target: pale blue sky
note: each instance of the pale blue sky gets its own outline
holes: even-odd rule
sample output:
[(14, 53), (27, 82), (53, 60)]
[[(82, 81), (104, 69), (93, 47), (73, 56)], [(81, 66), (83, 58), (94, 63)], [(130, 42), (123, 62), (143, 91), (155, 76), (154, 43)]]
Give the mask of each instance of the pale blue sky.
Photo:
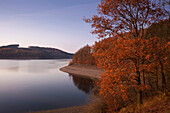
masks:
[(95, 36), (90, 33), (91, 29), (89, 24), (86, 23), (82, 20), (83, 16), (90, 17), (94, 14), (96, 14), (97, 5), (100, 0), (0, 0), (0, 45), (16, 44), (20, 44), (20, 46), (25, 47), (32, 45), (35, 46), (35, 45), (39, 46), (52, 47), (58, 48), (70, 52), (75, 52), (81, 47), (87, 44), (93, 44), (95, 40), (97, 40)]

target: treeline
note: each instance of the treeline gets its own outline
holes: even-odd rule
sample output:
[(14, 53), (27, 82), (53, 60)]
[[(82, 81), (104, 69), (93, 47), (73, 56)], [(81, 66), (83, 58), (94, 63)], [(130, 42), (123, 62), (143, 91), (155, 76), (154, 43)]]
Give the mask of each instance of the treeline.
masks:
[(94, 57), (92, 56), (93, 52), (92, 48), (88, 45), (87, 45), (83, 47), (77, 51), (73, 57), (72, 62), (73, 63), (81, 64), (85, 64), (96, 65), (96, 62)]
[(9, 46), (4, 46), (0, 47), (0, 59), (69, 59), (73, 57), (73, 54), (68, 53), (60, 50), (58, 49), (52, 48), (48, 48), (33, 46), (28, 47), (30, 48), (19, 48), (19, 45), (7, 45)]

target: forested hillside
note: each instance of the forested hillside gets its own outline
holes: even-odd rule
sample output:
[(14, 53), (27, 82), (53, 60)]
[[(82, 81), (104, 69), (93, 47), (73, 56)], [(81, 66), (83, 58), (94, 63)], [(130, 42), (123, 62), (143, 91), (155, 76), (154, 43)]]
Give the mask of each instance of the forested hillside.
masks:
[(61, 50), (53, 48), (48, 48), (35, 46), (31, 46), (27, 48), (19, 48), (19, 45), (17, 44), (15, 45), (1, 46), (0, 49), (0, 59), (68, 59), (72, 58), (73, 54), (65, 52)]

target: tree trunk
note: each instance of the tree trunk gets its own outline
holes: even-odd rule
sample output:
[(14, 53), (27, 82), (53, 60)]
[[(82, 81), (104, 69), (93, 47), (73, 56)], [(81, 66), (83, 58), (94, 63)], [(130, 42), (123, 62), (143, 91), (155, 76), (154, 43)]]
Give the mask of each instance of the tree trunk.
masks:
[(162, 88), (164, 92), (167, 86), (166, 81), (166, 80), (165, 76), (163, 70), (164, 72), (164, 68), (162, 62), (160, 61), (161, 72), (162, 78)]
[(150, 87), (150, 89), (151, 95), (153, 93), (152, 88), (153, 90), (153, 87), (150, 80), (150, 76), (148, 79), (148, 83)]
[(145, 85), (145, 78), (144, 69), (143, 72), (143, 82)]
[[(137, 104), (138, 108), (143, 104), (142, 99), (142, 92), (139, 88), (138, 90), (137, 93)], [(137, 72), (136, 70), (138, 77), (137, 78), (138, 86), (142, 85), (141, 84), (140, 75), (139, 68), (136, 68)]]
[(158, 67), (156, 65), (156, 84), (157, 92), (159, 88), (158, 83)]
[(142, 100), (142, 91), (140, 90), (138, 90), (137, 95), (137, 105), (139, 109), (143, 103)]

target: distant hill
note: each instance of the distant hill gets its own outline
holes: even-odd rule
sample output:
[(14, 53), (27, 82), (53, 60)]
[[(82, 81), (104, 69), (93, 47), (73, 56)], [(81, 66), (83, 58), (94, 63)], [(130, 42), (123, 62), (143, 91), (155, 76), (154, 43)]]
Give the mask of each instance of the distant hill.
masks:
[(1, 46), (0, 49), (0, 59), (70, 59), (72, 58), (74, 54), (68, 53), (58, 49), (52, 48), (41, 47), (35, 46), (30, 46), (27, 48), (21, 48), (20, 49), (19, 44), (11, 44), (13, 45)]

